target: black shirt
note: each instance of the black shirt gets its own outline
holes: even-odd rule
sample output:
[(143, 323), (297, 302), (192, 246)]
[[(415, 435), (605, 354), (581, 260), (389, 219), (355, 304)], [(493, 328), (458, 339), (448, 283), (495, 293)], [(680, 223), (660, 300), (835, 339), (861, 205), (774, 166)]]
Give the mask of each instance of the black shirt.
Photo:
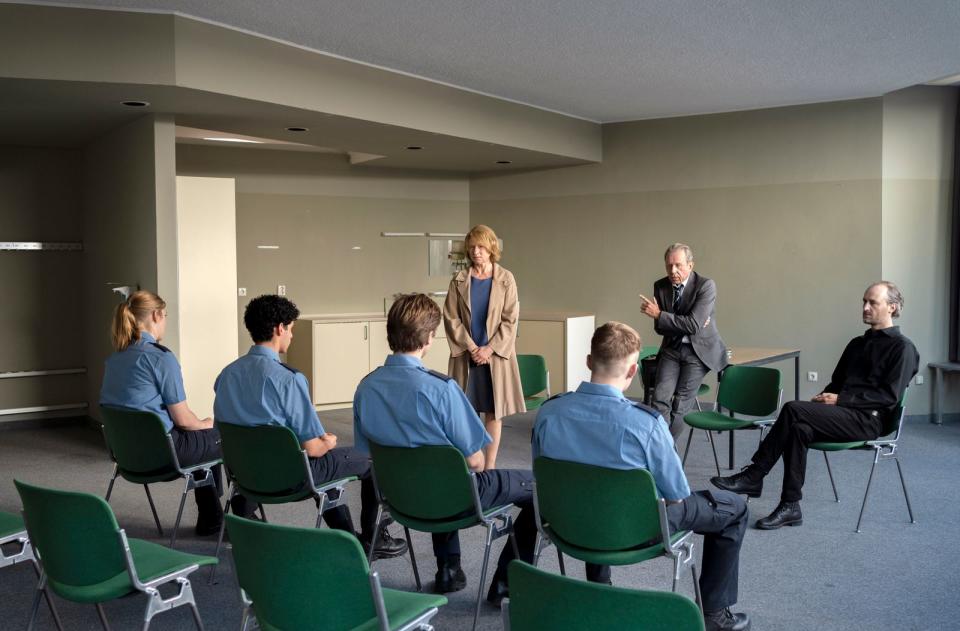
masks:
[(919, 355), (913, 343), (900, 333), (899, 327), (894, 326), (883, 330), (867, 330), (864, 335), (855, 338), (848, 343), (833, 373), (831, 381), (823, 391), (838, 394), (837, 405), (853, 409), (885, 411), (897, 406), (910, 381), (918, 371)]

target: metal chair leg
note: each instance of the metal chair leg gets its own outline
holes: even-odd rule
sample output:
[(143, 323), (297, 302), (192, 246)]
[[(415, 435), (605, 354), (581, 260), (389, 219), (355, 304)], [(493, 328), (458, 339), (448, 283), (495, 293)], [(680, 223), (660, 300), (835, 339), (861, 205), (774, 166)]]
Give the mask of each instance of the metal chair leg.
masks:
[[(379, 531), (383, 512), (382, 505), (378, 505), (377, 512), (375, 520), (373, 533), (368, 553), (368, 565), (372, 565), (374, 561), (374, 551), (375, 543), (377, 538), (376, 535)], [(318, 513), (318, 522), (316, 527), (319, 527), (320, 513)]]
[[(49, 609), (54, 620), (55, 625), (58, 631), (65, 631), (61, 619), (53, 601), (52, 595), (48, 587), (45, 584), (43, 590), (43, 595), (47, 603)], [(30, 563), (38, 580), (42, 577), (42, 573), (36, 560), (35, 559), (31, 559)]]
[(151, 510), (159, 536), (163, 537), (164, 534), (152, 496), (150, 492), (147, 484), (143, 484), (146, 494)]
[(27, 631), (32, 631), (36, 619), (40, 604), (40, 600), (44, 593), (46, 586), (46, 579), (45, 574), (41, 573), (35, 592), (33, 603), (32, 603), (30, 616), (27, 625)]
[(409, 530), (405, 525), (404, 527), (404, 532), (408, 547), (412, 567), (418, 592), (422, 591), (422, 587), (414, 550)]
[(107, 492), (105, 497), (105, 501), (109, 503), (110, 498), (114, 487), (115, 481), (119, 474), (119, 465), (115, 464), (113, 475), (109, 483)]
[(557, 548), (558, 560), (559, 568), (562, 576), (566, 576), (565, 572), (564, 561), (562, 553), (559, 548)]
[(189, 603), (189, 604), (194, 621), (199, 631), (204, 631), (204, 627), (197, 607), (195, 603)]
[(672, 581), (671, 592), (676, 592), (677, 585), (679, 572), (680, 560), (680, 556), (674, 557), (673, 562), (674, 568), (673, 566)]
[[(326, 508), (327, 502), (327, 497), (325, 493), (320, 497), (315, 499), (317, 506), (317, 516), (315, 522), (315, 528), (319, 529), (321, 526), (323, 514)], [(375, 540), (375, 535), (371, 542), (370, 552), (372, 556), (373, 547), (373, 543)], [(376, 533), (377, 529), (373, 532)]]
[(685, 467), (686, 460), (689, 453), (693, 435), (694, 431), (694, 427), (691, 427), (688, 434), (687, 444), (686, 445), (682, 461), (682, 466)]
[[(233, 506), (233, 500), (237, 493), (234, 483), (232, 481), (228, 488), (227, 499), (224, 512), (226, 515)], [(221, 523), (216, 547), (214, 557), (219, 559), (219, 553), (223, 544), (226, 520), (225, 518)], [(214, 584), (214, 579), (219, 562), (211, 565), (208, 581), (208, 585)]]
[(268, 523), (268, 521), (266, 517), (264, 508), (262, 504), (258, 502), (258, 507), (260, 511), (263, 523)]
[(837, 490), (832, 472), (831, 466), (826, 451), (823, 452), (823, 454), (825, 461), (834, 496), (835, 496), (835, 501), (839, 504), (839, 499)]
[(492, 545), (493, 535), (493, 524), (486, 524), (487, 531), (485, 544), (484, 557), (479, 583), (478, 592), (472, 631), (475, 631), (479, 617), (481, 605), (483, 598), (483, 591), (486, 579), (488, 569), (490, 553)]
[(861, 532), (860, 527), (872, 481), (876, 467), (880, 454), (880, 449), (875, 449), (875, 457), (871, 469), (860, 512), (855, 532), (859, 533)]
[(173, 532), (171, 536), (169, 547), (173, 548), (175, 544), (186, 498), (190, 487), (190, 478), (188, 477), (185, 482), (184, 489), (182, 493)]
[(906, 502), (911, 523), (916, 523), (913, 512), (906, 486), (904, 477), (902, 471), (901, 465), (898, 458), (894, 456), (898, 471)]
[(104, 630), (105, 631), (110, 631), (110, 627), (106, 617), (106, 615), (102, 605), (102, 603), (96, 603), (95, 607), (97, 611), (99, 619)]
[(695, 601), (701, 611), (701, 615), (703, 612), (703, 604), (701, 590), (699, 583), (699, 580), (696, 563), (691, 560), (691, 570), (695, 595)]
[(713, 436), (711, 432), (707, 431), (715, 463), (717, 474), (719, 476), (721, 476), (718, 457), (716, 450), (715, 443)]

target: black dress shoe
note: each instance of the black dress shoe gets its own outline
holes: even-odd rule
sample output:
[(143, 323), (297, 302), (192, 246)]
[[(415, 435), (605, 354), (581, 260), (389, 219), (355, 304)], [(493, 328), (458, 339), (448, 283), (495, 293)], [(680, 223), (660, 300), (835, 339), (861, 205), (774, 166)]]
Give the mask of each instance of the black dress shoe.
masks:
[(710, 479), (711, 483), (718, 488), (739, 494), (743, 494), (753, 498), (759, 498), (762, 492), (763, 477), (753, 471), (748, 467), (742, 471), (734, 475), (725, 477), (715, 476)]
[(459, 565), (455, 567), (443, 567), (437, 571), (435, 579), (434, 593), (442, 594), (456, 592), (462, 590), (466, 587), (467, 581), (465, 574)]
[(218, 501), (213, 506), (204, 509), (198, 516), (194, 531), (196, 536), (206, 536), (215, 535), (219, 533), (223, 519), (223, 511)]
[(779, 529), (783, 526), (799, 526), (803, 524), (802, 514), (800, 509), (799, 502), (789, 502), (781, 501), (770, 515), (756, 521), (756, 528), (767, 530)]
[(500, 608), (503, 599), (509, 596), (509, 589), (507, 584), (502, 580), (495, 578), (491, 583), (486, 599), (489, 603), (498, 608)]
[(749, 631), (751, 625), (749, 617), (743, 613), (732, 613), (728, 607), (717, 611), (704, 613), (705, 627), (706, 631)]
[[(374, 546), (373, 559), (395, 558), (403, 555), (407, 552), (408, 548), (406, 541), (402, 539), (390, 536), (386, 528), (381, 528), (373, 544)], [(365, 553), (369, 553), (370, 542), (360, 539)]]

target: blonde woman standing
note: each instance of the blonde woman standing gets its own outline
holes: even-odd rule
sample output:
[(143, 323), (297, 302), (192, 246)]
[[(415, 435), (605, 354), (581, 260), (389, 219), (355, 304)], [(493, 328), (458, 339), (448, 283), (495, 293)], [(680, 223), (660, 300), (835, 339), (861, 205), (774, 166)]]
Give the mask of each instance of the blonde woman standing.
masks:
[(508, 415), (525, 412), (525, 408), (515, 350), (515, 343), (519, 314), (518, 292), (513, 274), (499, 265), (501, 251), (495, 232), (485, 225), (477, 225), (465, 236), (465, 248), (471, 264), (469, 268), (456, 274), (451, 281), (444, 308), (444, 323), (450, 349), (449, 374), (460, 384), (474, 408), (484, 418), (486, 430), (494, 440), (484, 448), (485, 469), (495, 469), (501, 433), (501, 419)]

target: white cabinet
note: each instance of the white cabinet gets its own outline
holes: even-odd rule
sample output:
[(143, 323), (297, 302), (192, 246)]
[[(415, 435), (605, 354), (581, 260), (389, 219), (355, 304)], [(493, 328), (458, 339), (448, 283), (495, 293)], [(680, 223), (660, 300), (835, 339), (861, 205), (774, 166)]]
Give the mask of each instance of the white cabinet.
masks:
[(559, 312), (521, 312), (516, 347), (517, 354), (534, 354), (544, 356), (550, 376), (550, 389), (553, 394), (577, 389), (581, 381), (589, 380), (590, 374), (586, 366), (586, 357), (590, 351), (590, 343), (595, 327), (595, 316), (591, 314)]

